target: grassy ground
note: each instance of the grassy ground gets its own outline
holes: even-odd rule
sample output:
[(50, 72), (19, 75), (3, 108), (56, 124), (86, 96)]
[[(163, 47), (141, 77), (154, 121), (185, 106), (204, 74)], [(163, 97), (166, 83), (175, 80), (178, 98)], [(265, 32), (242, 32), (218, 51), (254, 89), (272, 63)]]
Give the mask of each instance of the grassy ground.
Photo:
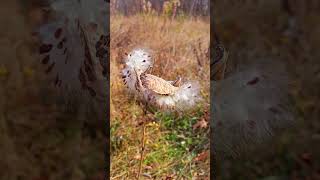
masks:
[[(209, 128), (206, 126), (209, 120), (209, 59), (208, 55), (209, 39), (209, 22), (195, 19), (180, 18), (172, 21), (165, 17), (149, 15), (139, 15), (127, 17), (113, 15), (111, 19), (111, 112), (111, 143), (112, 147), (111, 162), (111, 177), (114, 179), (132, 179), (136, 177), (139, 167), (142, 132), (143, 128), (139, 123), (144, 120), (150, 120), (146, 127), (145, 143), (145, 149), (142, 172), (145, 179), (162, 179), (169, 178), (178, 179), (205, 178), (209, 177)], [(155, 64), (153, 74), (157, 75), (165, 79), (174, 79), (179, 75), (186, 79), (200, 81), (202, 89), (201, 93), (204, 99), (204, 104), (193, 112), (187, 113), (181, 116), (164, 114), (160, 112), (144, 116), (141, 108), (134, 100), (130, 99), (125, 90), (120, 74), (122, 66), (121, 62), (125, 56), (125, 52), (129, 52), (135, 47), (146, 47), (153, 51), (153, 57)]]

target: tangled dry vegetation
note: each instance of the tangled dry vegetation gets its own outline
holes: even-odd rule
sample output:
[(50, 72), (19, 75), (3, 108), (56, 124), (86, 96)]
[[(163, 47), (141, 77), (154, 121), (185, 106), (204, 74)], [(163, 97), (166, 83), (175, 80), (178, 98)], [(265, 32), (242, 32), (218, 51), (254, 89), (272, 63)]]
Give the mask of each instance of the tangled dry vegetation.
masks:
[[(152, 178), (157, 179), (174, 178), (190, 179), (193, 177), (204, 178), (209, 177), (209, 83), (209, 54), (208, 50), (209, 46), (209, 22), (199, 19), (179, 18), (175, 20), (161, 16), (147, 15), (138, 15), (126, 17), (118, 15), (111, 15), (111, 62), (110, 66), (111, 76), (110, 88), (111, 92), (111, 177), (114, 179), (132, 179), (136, 177), (138, 171), (140, 156), (142, 129), (139, 123), (144, 120), (149, 119), (146, 130), (146, 144), (144, 156), (142, 173), (143, 177), (148, 179)], [(160, 112), (143, 116), (141, 107), (128, 97), (123, 83), (120, 74), (123, 64), (122, 65), (126, 53), (137, 47), (152, 49), (152, 55), (154, 62), (153, 74), (168, 80), (174, 79), (179, 75), (186, 80), (196, 80), (200, 82), (202, 88), (201, 93), (204, 99), (205, 103), (194, 112), (191, 112), (180, 117), (172, 115), (167, 115)]]

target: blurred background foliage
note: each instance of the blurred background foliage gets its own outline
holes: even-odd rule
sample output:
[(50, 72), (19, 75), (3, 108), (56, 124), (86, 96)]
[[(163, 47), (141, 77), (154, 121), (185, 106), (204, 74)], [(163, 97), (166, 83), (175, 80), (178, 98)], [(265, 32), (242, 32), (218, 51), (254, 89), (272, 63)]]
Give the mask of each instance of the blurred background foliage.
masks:
[(320, 1), (314, 0), (307, 1), (299, 0), (243, 0), (239, 1), (233, 0), (214, 0), (211, 6), (214, 16), (216, 30), (220, 39), (229, 51), (229, 59), (227, 72), (227, 76), (233, 73), (234, 70), (241, 66), (245, 66), (256, 59), (263, 58), (270, 58), (283, 61), (287, 63), (287, 68), (291, 75), (292, 83), (291, 94), (295, 103), (296, 111), (296, 124), (270, 140), (259, 147), (236, 159), (226, 159), (217, 161), (217, 166), (215, 170), (218, 179), (268, 179), (272, 180), (281, 179), (320, 179), (320, 159), (319, 154), (320, 146), (320, 108), (318, 104), (320, 97), (320, 64), (319, 60), (320, 54), (320, 39), (318, 35), (320, 31)]
[(182, 15), (183, 14), (191, 16), (210, 16), (209, 0), (111, 0), (111, 13), (120, 13), (126, 16), (135, 14), (140, 13), (150, 12), (155, 13), (159, 15), (161, 14), (174, 16), (178, 14)]
[(104, 152), (106, 143), (104, 128), (94, 113), (88, 111), (80, 110), (81, 104), (81, 100), (71, 106), (66, 104), (63, 97), (52, 84), (52, 80), (45, 73), (45, 68), (40, 62), (38, 55), (38, 40), (31, 35), (43, 17), (43, 13), (40, 7), (45, 6), (45, 1), (33, 0), (29, 1), (11, 0), (1, 1), (0, 12), (0, 21), (1, 25), (0, 30), (0, 152), (2, 156), (0, 162), (0, 179), (7, 180), (11, 180), (24, 179), (29, 180), (78, 179), (104, 179), (105, 156)]

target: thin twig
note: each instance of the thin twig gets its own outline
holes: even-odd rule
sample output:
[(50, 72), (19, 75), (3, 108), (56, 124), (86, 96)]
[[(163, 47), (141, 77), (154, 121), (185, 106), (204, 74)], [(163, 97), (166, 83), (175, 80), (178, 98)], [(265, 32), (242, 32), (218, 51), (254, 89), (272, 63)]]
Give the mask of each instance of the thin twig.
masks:
[(142, 136), (141, 151), (140, 160), (139, 169), (137, 177), (137, 180), (141, 179), (140, 178), (140, 174), (141, 174), (143, 159), (145, 158), (143, 158), (144, 154), (145, 144), (145, 131), (146, 129), (145, 122), (143, 122), (143, 130), (142, 134), (143, 132)]

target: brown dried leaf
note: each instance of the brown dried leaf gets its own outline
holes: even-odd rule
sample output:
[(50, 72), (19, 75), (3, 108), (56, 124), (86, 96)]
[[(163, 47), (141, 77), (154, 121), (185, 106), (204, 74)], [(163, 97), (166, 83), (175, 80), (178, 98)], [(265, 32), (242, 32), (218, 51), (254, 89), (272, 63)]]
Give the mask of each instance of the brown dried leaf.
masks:
[(208, 123), (203, 117), (202, 119), (198, 121), (198, 122), (193, 125), (193, 130), (200, 128), (207, 128), (208, 127)]
[(209, 151), (207, 151), (209, 150), (205, 151), (197, 155), (197, 157), (193, 160), (198, 161), (203, 161), (207, 159), (209, 155)]

